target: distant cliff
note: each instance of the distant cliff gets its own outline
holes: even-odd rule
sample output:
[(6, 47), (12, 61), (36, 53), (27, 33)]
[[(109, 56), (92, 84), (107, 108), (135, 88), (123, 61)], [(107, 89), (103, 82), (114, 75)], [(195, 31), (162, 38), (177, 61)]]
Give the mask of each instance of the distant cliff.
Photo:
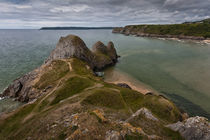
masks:
[(43, 27), (39, 29), (42, 30), (85, 30), (96, 29), (94, 30), (99, 29), (112, 29), (115, 27)]
[(177, 24), (159, 25), (130, 25), (123, 27), (114, 28), (113, 31), (113, 33), (121, 33), (127, 35), (133, 35), (145, 37), (150, 37), (169, 38), (190, 39), (195, 40), (202, 40), (209, 39), (210, 37), (210, 25), (209, 20), (203, 20), (205, 21), (195, 22), (189, 22), (181, 24)]

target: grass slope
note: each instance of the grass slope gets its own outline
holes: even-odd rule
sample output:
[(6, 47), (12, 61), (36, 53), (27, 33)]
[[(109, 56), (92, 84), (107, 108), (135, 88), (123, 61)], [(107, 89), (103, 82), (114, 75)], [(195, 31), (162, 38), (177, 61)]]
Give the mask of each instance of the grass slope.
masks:
[[(47, 91), (34, 102), (30, 104), (21, 107), (17, 110), (9, 114), (4, 118), (0, 118), (0, 140), (13, 139), (20, 140), (29, 138), (34, 139), (64, 139), (68, 137), (84, 138), (89, 139), (103, 139), (105, 136), (107, 131), (112, 130), (120, 131), (124, 128), (114, 123), (117, 119), (126, 119), (135, 112), (142, 107), (147, 107), (155, 116), (162, 121), (153, 123), (150, 121), (146, 120), (142, 117), (131, 122), (135, 127), (140, 127), (149, 134), (155, 134), (162, 137), (167, 140), (168, 139), (180, 138), (180, 134), (164, 127), (165, 123), (166, 124), (180, 120), (180, 112), (171, 102), (160, 96), (152, 95), (145, 95), (129, 89), (119, 87), (113, 84), (104, 83), (100, 78), (94, 76), (92, 71), (91, 71), (86, 63), (77, 59), (69, 59), (71, 60), (54, 61), (50, 67), (44, 67), (46, 68), (45, 72), (41, 74), (41, 79), (35, 84), (37, 88), (43, 88), (49, 85), (54, 85), (53, 89)], [(91, 115), (91, 112), (95, 109), (104, 110), (106, 117), (111, 117), (112, 124), (108, 122), (104, 123), (99, 121), (95, 115)], [(129, 134), (124, 138), (129, 139), (147, 139), (146, 137), (138, 134)], [(160, 129), (158, 133), (154, 132), (154, 128)], [(82, 133), (86, 128), (89, 132)], [(98, 137), (103, 135), (103, 138)], [(81, 125), (76, 125), (78, 123)]]

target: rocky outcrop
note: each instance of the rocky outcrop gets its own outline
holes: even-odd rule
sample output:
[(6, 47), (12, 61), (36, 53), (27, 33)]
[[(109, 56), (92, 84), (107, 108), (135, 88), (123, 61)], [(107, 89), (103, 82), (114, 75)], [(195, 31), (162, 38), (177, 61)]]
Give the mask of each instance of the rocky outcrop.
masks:
[(56, 46), (56, 47), (51, 53), (49, 57), (46, 62), (47, 63), (51, 62), (52, 60), (61, 59), (65, 59), (73, 57), (75, 57), (85, 61), (93, 67), (93, 65), (92, 61), (94, 57), (92, 53), (87, 47), (83, 40), (77, 36), (73, 35), (69, 35), (65, 37), (61, 37), (59, 41)]
[(46, 67), (49, 65), (51, 68), (52, 61), (56, 60), (73, 58), (77, 58), (86, 62), (92, 69), (93, 70), (100, 70), (106, 67), (106, 66), (113, 65), (117, 62), (117, 57), (118, 57), (113, 43), (111, 42), (108, 43), (108, 46), (106, 46), (101, 42), (100, 41), (96, 43), (93, 47), (93, 52), (88, 49), (88, 48), (82, 39), (77, 36), (73, 35), (69, 35), (65, 37), (61, 37), (55, 49), (53, 50), (48, 58), (42, 66), (31, 72), (13, 81), (6, 89), (1, 96), (2, 97), (6, 97), (4, 96), (10, 97), (22, 102), (28, 102), (33, 100), (40, 96), (42, 93), (49, 89), (50, 85), (43, 90), (44, 89), (35, 88), (35, 83), (39, 80), (39, 76), (42, 72), (46, 71)]
[(3, 97), (9, 97), (14, 98), (19, 101), (23, 102), (27, 102), (31, 100), (36, 98), (36, 93), (32, 91), (31, 81), (32, 82), (37, 76), (37, 72), (35, 71), (33, 71), (13, 81), (6, 89), (2, 94)]
[(124, 83), (118, 83), (116, 84), (120, 87), (131, 89), (132, 89), (128, 84)]
[(142, 108), (138, 110), (133, 114), (132, 115), (132, 116), (126, 120), (128, 122), (136, 117), (140, 115), (145, 115), (143, 116), (150, 120), (156, 121), (160, 121), (155, 117), (154, 117), (152, 113), (146, 108)]
[(107, 46), (106, 46), (101, 42), (99, 41), (97, 42), (93, 45), (92, 50), (94, 55), (94, 59), (92, 60), (94, 67), (94, 68), (99, 70), (105, 68), (105, 67), (110, 65), (114, 65), (117, 61), (118, 56), (114, 47), (114, 46), (113, 42), (109, 42)]
[(117, 57), (118, 57), (113, 43), (111, 42), (108, 43), (108, 46), (105, 46), (102, 42), (98, 41), (98, 42), (94, 44), (92, 48), (93, 52), (90, 51), (82, 39), (77, 36), (73, 35), (69, 35), (65, 37), (61, 37), (56, 47), (52, 52), (46, 62), (47, 63), (51, 62), (53, 60), (59, 59), (63, 59), (75, 57), (81, 60), (85, 61), (90, 65), (93, 70), (99, 70), (105, 68), (106, 66), (115, 64), (117, 61)]
[(197, 116), (195, 117), (193, 117), (189, 118), (182, 122), (178, 122), (173, 124), (168, 125), (167, 127), (168, 127), (175, 131), (179, 131), (182, 136), (187, 140), (209, 140), (210, 138), (210, 123), (207, 118)]

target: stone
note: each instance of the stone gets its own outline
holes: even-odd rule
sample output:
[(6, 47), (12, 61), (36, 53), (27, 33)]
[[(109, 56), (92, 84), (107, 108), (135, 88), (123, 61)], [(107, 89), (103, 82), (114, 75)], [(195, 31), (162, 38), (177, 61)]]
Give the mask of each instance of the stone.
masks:
[(126, 120), (126, 122), (128, 122), (134, 118), (140, 115), (143, 115), (148, 119), (155, 121), (159, 121), (159, 119), (154, 116), (153, 115), (148, 109), (143, 107), (144, 108), (142, 108), (138, 110), (133, 114), (132, 115), (131, 117)]
[(128, 84), (124, 83), (118, 83), (116, 84), (120, 87), (131, 89), (132, 89)]
[[(34, 71), (31, 72), (13, 81), (13, 83), (12, 83), (3, 91), (2, 96), (5, 97), (16, 98), (14, 99), (22, 102), (28, 102), (29, 100), (33, 98), (34, 100), (35, 96), (31, 90), (31, 87), (30, 82), (34, 80), (37, 75), (38, 74)], [(29, 97), (30, 96), (32, 97)]]
[(117, 54), (116, 50), (114, 46), (114, 43), (113, 42), (109, 42), (107, 46), (108, 54), (113, 61), (116, 62), (117, 62), (118, 55)]
[(179, 122), (172, 124), (167, 125), (167, 127), (171, 128), (172, 130), (177, 131), (187, 140), (210, 140), (210, 123), (207, 118), (197, 116), (196, 117), (192, 117), (187, 119), (182, 122)]
[(119, 132), (113, 130), (111, 131), (112, 130), (106, 132), (105, 140), (123, 140), (124, 139), (120, 134)]
[(94, 56), (93, 55), (92, 53), (87, 47), (83, 40), (77, 36), (73, 35), (69, 35), (65, 37), (61, 37), (59, 41), (56, 46), (56, 48), (52, 51), (50, 55), (46, 61), (46, 63), (53, 61), (51, 60), (61, 59), (65, 59), (75, 57), (85, 61), (93, 67), (92, 61)]
[(92, 47), (92, 51), (95, 53), (99, 53), (106, 54), (108, 53), (107, 47), (100, 41), (96, 42)]

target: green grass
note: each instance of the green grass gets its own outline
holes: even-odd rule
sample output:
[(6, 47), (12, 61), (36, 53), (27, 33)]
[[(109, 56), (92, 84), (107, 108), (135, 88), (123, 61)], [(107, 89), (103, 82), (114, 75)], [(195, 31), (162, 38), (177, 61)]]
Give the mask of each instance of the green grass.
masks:
[(181, 116), (179, 111), (177, 107), (171, 102), (167, 100), (166, 100), (162, 97), (154, 95), (144, 95), (132, 90), (123, 88), (120, 88), (121, 92), (120, 92), (124, 100), (129, 107), (130, 108), (131, 108), (133, 112), (135, 112), (139, 109), (143, 107), (145, 107), (151, 111), (155, 116), (167, 122), (175, 122), (179, 120)]
[(72, 68), (75, 72), (76, 74), (81, 75), (92, 75), (93, 74), (91, 69), (87, 69), (88, 64), (85, 62), (78, 59), (72, 59), (73, 61), (71, 63)]
[(27, 115), (33, 110), (36, 105), (37, 104), (30, 104), (28, 105), (23, 107), (19, 110), (18, 111), (18, 112), (14, 114), (10, 117), (6, 119), (3, 123), (0, 124), (0, 138), (3, 137), (4, 137), (13, 132), (16, 132), (22, 124), (22, 121), (26, 115)]
[(151, 135), (155, 135), (163, 137), (163, 139), (170, 140), (181, 140), (183, 139), (179, 133), (174, 131), (170, 129), (165, 127), (160, 121), (154, 121), (147, 118), (142, 114), (138, 116), (129, 121), (130, 124), (136, 127), (139, 127), (143, 129), (146, 134)]
[[(128, 89), (124, 88), (120, 88), (113, 85), (105, 84), (105, 88), (100, 90), (96, 90), (93, 94), (87, 97), (83, 102), (83, 103), (87, 103), (93, 105), (101, 107), (105, 107), (113, 109), (126, 109), (130, 108), (133, 112), (135, 112), (140, 109), (140, 108), (145, 107), (151, 111), (154, 115), (155, 116), (160, 119), (167, 123), (172, 123), (177, 121), (180, 120), (181, 116), (180, 112), (176, 106), (171, 102), (167, 100), (160, 96), (154, 95), (144, 95), (138, 92)], [(120, 90), (120, 93), (117, 92), (109, 89), (110, 88), (115, 88)]]
[(168, 137), (172, 140), (183, 140), (185, 139), (181, 136), (179, 132), (176, 132), (168, 128), (164, 127), (163, 126), (164, 135)]
[(121, 96), (118, 92), (110, 90), (111, 89), (106, 89), (97, 90), (92, 94), (85, 99), (84, 98), (83, 103), (87, 103), (95, 106), (111, 108), (112, 109), (125, 109), (126, 107), (126, 105), (125, 105), (123, 100)]
[(128, 89), (124, 88), (120, 88), (120, 92), (123, 98), (127, 105), (131, 108), (133, 112), (135, 112), (142, 107), (141, 103), (143, 102), (144, 96), (144, 95), (138, 92)]
[(39, 112), (43, 110), (49, 103), (49, 102), (46, 98), (45, 101), (44, 99), (38, 107), (38, 110), (37, 111)]
[(62, 100), (79, 93), (86, 88), (92, 86), (94, 84), (91, 80), (86, 78), (81, 78), (76, 76), (74, 77), (73, 77), (67, 80), (62, 87), (55, 91), (55, 97), (53, 101), (52, 100), (51, 105), (57, 104), (58, 103)]
[(63, 61), (59, 60), (54, 60), (46, 69), (44, 74), (40, 77), (40, 79), (35, 85), (36, 88), (43, 89), (50, 85), (54, 85), (56, 82), (58, 80), (66, 75), (69, 71), (69, 67), (67, 63)]
[(67, 135), (62, 132), (58, 137), (58, 140), (65, 140), (65, 139)]
[(143, 106), (147, 108), (154, 114), (159, 118), (167, 122), (169, 122), (171, 123), (179, 121), (181, 117), (181, 115), (177, 107), (171, 102), (167, 100), (160, 96), (156, 96), (146, 95), (144, 99), (142, 105)]
[(136, 134), (134, 135), (130, 135), (126, 134), (125, 136), (125, 140), (143, 140), (144, 137), (140, 135)]

